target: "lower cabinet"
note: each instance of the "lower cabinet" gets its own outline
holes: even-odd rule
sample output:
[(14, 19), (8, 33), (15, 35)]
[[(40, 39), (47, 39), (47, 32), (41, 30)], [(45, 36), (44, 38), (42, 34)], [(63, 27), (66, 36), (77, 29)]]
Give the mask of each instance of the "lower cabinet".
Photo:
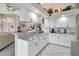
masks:
[(0, 50), (4, 48), (4, 47), (8, 45), (8, 35), (0, 35)]
[(28, 42), (28, 55), (31, 56), (36, 55), (38, 51), (37, 52), (38, 48), (38, 44), (37, 41), (38, 39), (37, 38)]
[(15, 40), (14, 36), (15, 37), (13, 34), (9, 33), (3, 33), (1, 34), (0, 32), (0, 50), (4, 48), (8, 45), (14, 42)]
[[(39, 34), (33, 37), (32, 38), (32, 39), (28, 41), (27, 39), (15, 39), (15, 44), (16, 42), (15, 47), (15, 52), (16, 50), (15, 55), (18, 56), (34, 56), (38, 54), (44, 46), (48, 43), (48, 39), (46, 38), (47, 36), (43, 34)], [(30, 39), (30, 38), (29, 37), (29, 39)]]
[(71, 41), (76, 39), (76, 38), (74, 34), (58, 34), (52, 33), (50, 34), (49, 35), (49, 43), (61, 45), (69, 47), (71, 47)]

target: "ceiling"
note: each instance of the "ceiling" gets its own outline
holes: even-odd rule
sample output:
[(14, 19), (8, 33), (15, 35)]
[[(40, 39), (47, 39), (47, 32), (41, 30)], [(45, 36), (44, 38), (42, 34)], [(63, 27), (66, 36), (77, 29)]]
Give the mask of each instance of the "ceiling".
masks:
[(41, 12), (41, 10), (40, 10), (34, 6), (33, 7), (32, 3), (5, 3), (8, 5), (14, 7), (12, 8), (21, 9), (23, 8), (30, 11), (31, 12), (33, 12), (39, 15), (41, 14), (41, 15), (45, 17), (46, 16), (45, 13)]
[(65, 8), (65, 6), (72, 5), (74, 7), (75, 7), (75, 3), (42, 3), (41, 6), (47, 10), (50, 8), (54, 9)]

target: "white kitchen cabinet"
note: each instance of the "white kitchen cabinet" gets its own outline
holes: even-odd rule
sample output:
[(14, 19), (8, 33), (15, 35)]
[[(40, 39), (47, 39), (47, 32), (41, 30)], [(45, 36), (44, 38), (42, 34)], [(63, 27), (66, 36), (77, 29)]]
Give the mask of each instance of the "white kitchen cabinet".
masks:
[(49, 43), (53, 43), (56, 44), (58, 43), (57, 36), (58, 35), (51, 33), (53, 34), (49, 34)]
[(50, 27), (54, 27), (54, 19), (50, 19), (49, 21), (49, 25)]
[(60, 22), (59, 24), (58, 18), (55, 18), (55, 27), (60, 27)]
[(15, 44), (16, 42), (15, 47), (15, 52), (16, 50), (15, 55), (18, 56), (24, 56), (28, 55), (28, 42), (24, 40), (20, 39), (16, 39), (18, 40), (15, 40)]
[(9, 45), (8, 42), (8, 35), (6, 34), (2, 35), (0, 35), (0, 49), (4, 48), (5, 46)]
[(58, 44), (60, 45), (64, 45), (63, 42), (64, 44), (63, 40), (64, 42), (64, 34), (57, 34), (58, 36), (57, 35)]
[(43, 44), (42, 40), (41, 42), (42, 38), (43, 37), (38, 37), (37, 43), (39, 47), (38, 46), (37, 50), (40, 51)]
[(50, 34), (49, 35), (49, 43), (51, 43), (61, 45), (71, 47), (71, 41), (76, 39), (76, 36), (72, 34), (60, 34), (52, 33)]
[(46, 19), (45, 21), (45, 25), (48, 27), (54, 27), (54, 18), (49, 18), (51, 19)]
[(65, 35), (64, 42), (63, 42), (65, 46), (70, 46), (71, 45), (71, 41), (73, 38), (70, 39), (69, 37), (72, 37), (69, 35)]
[(76, 17), (74, 16), (69, 16), (68, 19), (67, 23), (67, 27), (71, 28), (75, 28), (76, 26)]
[[(32, 38), (31, 35), (29, 39), (26, 39), (26, 35), (22, 40), (22, 38), (20, 39), (16, 38), (15, 43), (16, 43), (15, 46), (15, 51), (16, 51), (15, 55), (20, 56), (34, 56), (38, 54), (44, 46), (48, 43), (48, 39), (44, 38), (46, 37), (46, 34), (36, 34), (38, 35), (34, 35)], [(17, 37), (17, 36), (16, 35), (16, 37)], [(24, 38), (25, 38), (25, 39), (24, 40)], [(29, 40), (30, 39), (32, 40)]]
[(49, 19), (45, 19), (45, 26), (47, 26), (48, 28), (49, 24)]
[(15, 38), (14, 40), (14, 35), (11, 33), (2, 33), (1, 31), (0, 36), (0, 50), (7, 46), (8, 45), (14, 42)]
[(76, 40), (76, 35), (72, 34), (65, 34), (64, 41), (65, 42), (63, 42), (65, 46), (67, 46), (71, 47), (71, 42), (72, 40)]
[(28, 48), (29, 54), (28, 52), (29, 56), (32, 56), (37, 54), (38, 43), (37, 45), (37, 43), (37, 37), (36, 39), (29, 41), (28, 45), (29, 43)]
[(55, 27), (53, 26), (58, 27), (62, 27), (66, 28), (67, 27), (71, 28), (75, 27), (76, 23), (76, 17), (74, 16), (69, 15), (71, 16), (63, 16), (65, 17), (61, 16), (57, 17), (53, 17), (50, 19), (49, 20), (49, 27)]
[[(41, 47), (42, 46), (41, 49), (48, 43), (47, 34), (45, 34), (44, 35), (42, 34), (40, 37), (42, 37), (42, 39), (40, 39), (41, 40), (41, 43), (39, 43)], [(42, 43), (42, 44), (41, 44)]]
[(54, 26), (57, 27), (67, 27), (67, 18), (65, 21), (61, 21), (64, 19), (61, 20), (61, 17), (55, 17), (54, 20)]

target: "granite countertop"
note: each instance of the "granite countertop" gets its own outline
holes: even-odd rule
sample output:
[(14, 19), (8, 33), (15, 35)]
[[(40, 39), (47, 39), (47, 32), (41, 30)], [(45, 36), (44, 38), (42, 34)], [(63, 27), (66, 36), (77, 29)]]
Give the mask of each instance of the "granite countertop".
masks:
[(32, 33), (24, 32), (19, 32), (21, 33), (17, 33), (17, 37), (20, 39), (28, 41), (32, 40), (34, 38), (39, 37), (37, 36), (41, 37), (39, 36), (45, 34), (43, 33), (31, 32)]

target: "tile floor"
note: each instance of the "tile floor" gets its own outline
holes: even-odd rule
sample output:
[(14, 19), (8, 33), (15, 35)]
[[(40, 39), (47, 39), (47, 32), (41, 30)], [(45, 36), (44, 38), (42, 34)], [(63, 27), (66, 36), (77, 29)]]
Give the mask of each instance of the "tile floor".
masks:
[(15, 54), (15, 47), (14, 43), (12, 44), (6, 48), (4, 50), (0, 51), (0, 56), (14, 56)]
[(39, 56), (70, 56), (70, 48), (65, 47), (57, 45), (52, 44), (48, 44), (44, 50), (43, 48), (43, 52), (42, 50), (38, 55)]
[[(65, 47), (57, 45), (52, 44), (48, 44), (45, 48), (46, 49), (44, 49), (37, 55), (40, 56), (70, 56), (70, 48)], [(13, 43), (12, 45), (11, 45), (8, 47), (1, 51), (0, 52), (0, 56), (14, 56), (14, 51), (15, 53), (14, 49), (15, 51), (14, 47), (15, 47)]]

